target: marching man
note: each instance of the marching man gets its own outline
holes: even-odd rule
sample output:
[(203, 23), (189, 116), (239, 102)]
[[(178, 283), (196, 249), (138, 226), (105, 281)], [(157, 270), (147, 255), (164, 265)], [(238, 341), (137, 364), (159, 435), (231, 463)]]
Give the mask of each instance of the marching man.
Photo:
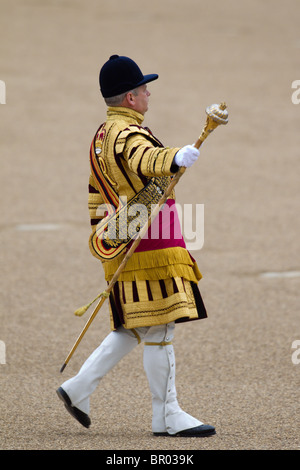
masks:
[[(157, 436), (203, 437), (215, 434), (215, 428), (184, 412), (178, 404), (175, 383), (175, 359), (172, 341), (176, 323), (206, 318), (206, 310), (197, 285), (202, 276), (195, 261), (187, 250), (180, 228), (173, 192), (130, 258), (114, 286), (109, 298), (111, 332), (85, 362), (75, 376), (67, 380), (58, 388), (57, 393), (71, 415), (87, 428), (91, 425), (89, 402), (89, 397), (96, 389), (101, 379), (127, 354), (140, 343), (144, 344), (143, 363), (152, 396), (152, 432)], [(96, 132), (90, 150), (91, 173), (89, 183), (89, 207), (92, 231), (89, 244), (92, 254), (102, 262), (106, 281), (110, 281), (123, 259), (133, 240), (120, 235), (117, 239), (112, 237), (107, 220), (114, 221), (116, 227), (121, 227), (119, 210), (125, 200), (127, 209), (141, 203), (147, 208), (158, 200), (180, 167), (191, 167), (199, 158), (199, 151), (192, 144), (181, 148), (165, 148), (148, 128), (141, 127), (148, 108), (150, 94), (146, 84), (159, 78), (157, 74), (143, 75), (137, 64), (128, 57), (113, 55), (101, 68), (99, 77), (101, 93), (108, 107), (106, 120)]]

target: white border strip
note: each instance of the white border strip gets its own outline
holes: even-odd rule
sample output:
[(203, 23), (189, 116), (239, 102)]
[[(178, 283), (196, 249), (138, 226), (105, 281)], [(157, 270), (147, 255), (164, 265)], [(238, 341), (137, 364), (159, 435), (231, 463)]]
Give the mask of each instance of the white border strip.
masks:
[(62, 226), (59, 224), (42, 223), (40, 224), (21, 224), (16, 226), (16, 230), (21, 231), (46, 231), (59, 230)]
[(281, 272), (268, 272), (262, 273), (261, 272), (260, 277), (266, 279), (285, 278), (291, 278), (300, 277), (300, 271), (285, 271)]

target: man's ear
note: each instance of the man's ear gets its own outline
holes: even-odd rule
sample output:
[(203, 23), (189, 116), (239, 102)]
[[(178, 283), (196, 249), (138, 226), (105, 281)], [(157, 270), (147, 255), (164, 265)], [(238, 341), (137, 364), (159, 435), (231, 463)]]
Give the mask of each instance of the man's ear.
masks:
[(126, 96), (126, 98), (128, 102), (128, 103), (130, 106), (134, 106), (135, 104), (135, 97), (133, 93), (132, 92), (128, 92)]

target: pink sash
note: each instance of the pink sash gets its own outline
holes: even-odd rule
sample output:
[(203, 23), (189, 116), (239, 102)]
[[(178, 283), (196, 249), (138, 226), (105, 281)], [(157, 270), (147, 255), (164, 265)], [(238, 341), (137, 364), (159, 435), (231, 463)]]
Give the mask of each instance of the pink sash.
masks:
[(146, 234), (140, 242), (135, 252), (140, 252), (156, 250), (173, 247), (179, 247), (186, 248), (186, 246), (182, 235), (180, 223), (174, 199), (168, 199), (156, 218), (153, 221)]

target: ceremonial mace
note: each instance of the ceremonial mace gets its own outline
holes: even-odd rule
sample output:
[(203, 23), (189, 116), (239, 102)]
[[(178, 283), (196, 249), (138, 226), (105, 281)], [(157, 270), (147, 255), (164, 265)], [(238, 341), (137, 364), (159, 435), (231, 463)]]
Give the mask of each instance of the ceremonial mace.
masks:
[[(152, 220), (157, 216), (161, 208), (168, 198), (187, 168), (181, 166), (179, 170), (175, 175), (159, 201), (152, 212), (151, 215), (146, 223), (140, 231), (127, 252), (105, 291), (99, 294), (92, 302), (76, 311), (74, 315), (81, 316), (99, 297), (100, 300), (84, 327), (73, 346), (60, 370), (61, 374), (68, 363), (83, 337), (92, 322), (105, 301), (109, 296), (122, 271), (123, 271), (128, 261), (151, 225)], [(228, 113), (226, 104), (223, 101), (220, 105), (216, 104), (207, 107), (206, 110), (207, 118), (206, 123), (198, 139), (195, 143), (194, 146), (198, 149), (211, 132), (219, 125), (228, 123)]]

